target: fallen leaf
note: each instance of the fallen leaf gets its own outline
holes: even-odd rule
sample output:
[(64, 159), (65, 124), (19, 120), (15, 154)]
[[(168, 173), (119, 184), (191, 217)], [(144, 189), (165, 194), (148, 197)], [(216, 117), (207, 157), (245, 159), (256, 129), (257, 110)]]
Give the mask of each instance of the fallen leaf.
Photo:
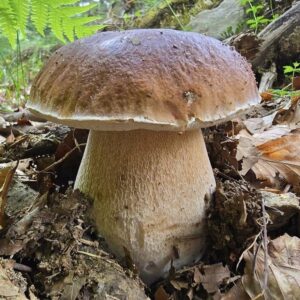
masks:
[(20, 285), (24, 284), (24, 282), (20, 282), (20, 280), (18, 280), (18, 276), (16, 274), (13, 270), (12, 265), (9, 260), (1, 260), (0, 267), (0, 298), (2, 299), (6, 299), (23, 300), (28, 299), (25, 295)]
[(15, 166), (10, 165), (0, 168), (0, 229), (4, 228), (5, 222), (5, 212), (6, 202), (8, 190), (12, 180), (14, 174), (17, 167), (17, 163)]
[(12, 130), (11, 131), (11, 132), (7, 138), (6, 139), (6, 143), (9, 144), (13, 144), (15, 140), (15, 137)]
[(270, 219), (270, 223), (268, 225), (268, 229), (271, 230), (279, 229), (286, 225), (290, 220), (293, 216), (297, 215), (300, 211), (299, 198), (295, 194), (291, 193), (283, 193), (279, 194), (261, 190), (261, 192), (264, 202), (266, 209)]
[(219, 286), (225, 279), (230, 277), (230, 272), (227, 266), (224, 267), (222, 263), (216, 263), (218, 264), (207, 265), (203, 266), (203, 274), (201, 274), (201, 282), (205, 290), (209, 293), (214, 293), (218, 291), (219, 291)]
[(262, 132), (271, 127), (273, 123), (273, 121), (277, 113), (278, 112), (275, 112), (271, 114), (261, 118), (251, 118), (243, 121), (244, 124), (249, 132), (252, 134), (259, 132)]
[(257, 179), (264, 181), (268, 184), (275, 185), (278, 180), (278, 177), (293, 185), (296, 190), (299, 190), (300, 173), (300, 128), (292, 131), (287, 127), (281, 126), (275, 126), (267, 131), (257, 134), (251, 135), (244, 130), (239, 133), (239, 143), (237, 149), (237, 153), (236, 157), (238, 161), (242, 161), (242, 170), (240, 171), (241, 175), (246, 175), (251, 168), (255, 174)]
[(300, 96), (296, 96), (289, 98), (289, 100), (285, 105), (285, 106), (278, 110), (274, 119), (274, 123), (277, 124), (285, 124), (289, 126), (289, 128), (294, 129), (299, 128), (300, 124)]
[(169, 300), (170, 295), (166, 292), (163, 286), (161, 285), (156, 291), (154, 295), (154, 299), (157, 300)]
[(260, 94), (262, 101), (271, 101), (273, 97), (273, 94), (270, 92), (267, 91), (263, 92)]
[[(300, 239), (296, 237), (291, 237), (287, 234), (286, 234), (270, 242), (268, 249), (268, 281), (267, 287), (264, 293), (266, 300), (277, 299), (299, 299), (300, 281)], [(260, 248), (256, 256), (256, 260), (254, 274), (253, 273), (253, 266), (255, 258), (253, 254), (249, 251), (245, 253), (244, 258), (246, 262), (245, 274), (242, 278), (242, 283), (245, 290), (250, 297), (253, 298), (263, 292), (262, 289), (264, 277), (264, 252), (262, 248)]]
[(189, 288), (189, 286), (188, 282), (176, 280), (171, 280), (170, 282), (171, 284), (176, 290), (187, 289)]

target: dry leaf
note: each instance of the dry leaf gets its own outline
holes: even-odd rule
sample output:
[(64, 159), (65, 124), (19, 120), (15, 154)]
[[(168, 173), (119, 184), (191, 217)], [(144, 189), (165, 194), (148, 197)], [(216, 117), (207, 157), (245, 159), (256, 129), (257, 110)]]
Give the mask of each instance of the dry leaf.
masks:
[(15, 140), (15, 137), (12, 130), (11, 131), (10, 135), (6, 138), (6, 143), (9, 144), (13, 144)]
[[(259, 299), (272, 300), (276, 299), (293, 300), (299, 299), (300, 283), (300, 239), (297, 237), (292, 237), (286, 234), (276, 239), (271, 241), (268, 246), (268, 266), (267, 270), (268, 278), (267, 288), (263, 291), (265, 273), (264, 268), (265, 263), (264, 258), (264, 252), (261, 247), (255, 256), (249, 249), (244, 255), (244, 257), (246, 264), (243, 277), (222, 299), (224, 300), (239, 299), (243, 300), (252, 299)], [(260, 295), (264, 294), (264, 298)], [(253, 270), (253, 265), (256, 268)]]
[(17, 167), (17, 165), (13, 166), (9, 165), (2, 168), (0, 168), (0, 228), (1, 230), (4, 226), (5, 220), (5, 213), (6, 201), (8, 190), (12, 180), (14, 174)]
[[(11, 262), (6, 260), (1, 260), (0, 267), (0, 299), (6, 299), (23, 300), (28, 299), (22, 290), (19, 285), (23, 285), (24, 283), (25, 282), (21, 282), (21, 278), (19, 279), (17, 274), (13, 271)], [(20, 282), (20, 284), (16, 283)]]
[(207, 265), (203, 267), (203, 273), (205, 274), (201, 274), (201, 282), (203, 286), (208, 293), (214, 293), (218, 291), (219, 291), (219, 286), (224, 280), (225, 279), (230, 277), (230, 273), (228, 268), (227, 266), (223, 267), (222, 263), (217, 263), (219, 264)]
[(170, 295), (166, 292), (163, 286), (161, 285), (156, 291), (154, 295), (154, 299), (157, 300), (169, 300)]
[(274, 126), (269, 130), (252, 136), (244, 130), (241, 131), (239, 135), (239, 143), (237, 149), (237, 159), (238, 161), (242, 160), (242, 169), (240, 173), (244, 175), (251, 169), (255, 174), (257, 179), (264, 181), (269, 184), (275, 185), (278, 176), (294, 186), (295, 190), (299, 188), (300, 174), (300, 128), (292, 131), (286, 126)]
[(189, 286), (188, 282), (176, 280), (171, 280), (170, 282), (171, 284), (176, 290), (187, 289), (189, 288)]
[[(268, 260), (268, 283), (267, 288), (265, 291), (265, 300), (282, 299), (299, 299), (300, 283), (300, 239), (296, 237), (291, 237), (286, 234), (270, 242), (268, 249), (269, 255)], [(253, 272), (254, 255), (249, 251), (245, 253), (244, 258), (246, 262), (245, 274), (242, 278), (242, 283), (245, 290), (250, 297), (253, 298), (260, 294), (262, 291), (264, 276), (264, 252), (261, 247), (257, 252), (254, 275)]]
[(251, 118), (243, 121), (244, 124), (249, 132), (252, 134), (259, 132), (262, 132), (271, 127), (273, 123), (273, 121), (277, 113), (278, 112), (274, 112), (274, 113), (261, 118)]
[(261, 190), (261, 193), (270, 219), (270, 223), (268, 225), (268, 229), (272, 230), (281, 228), (289, 222), (291, 218), (300, 212), (299, 198), (295, 194), (291, 193), (283, 193), (279, 194)]
[(273, 97), (273, 94), (270, 92), (267, 91), (263, 92), (260, 94), (262, 101), (271, 101)]
[(284, 107), (283, 107), (276, 112), (276, 117), (275, 115), (274, 122), (277, 124), (286, 124), (290, 127), (288, 128), (294, 129), (299, 128), (300, 124), (300, 96), (293, 96), (295, 97), (291, 97)]

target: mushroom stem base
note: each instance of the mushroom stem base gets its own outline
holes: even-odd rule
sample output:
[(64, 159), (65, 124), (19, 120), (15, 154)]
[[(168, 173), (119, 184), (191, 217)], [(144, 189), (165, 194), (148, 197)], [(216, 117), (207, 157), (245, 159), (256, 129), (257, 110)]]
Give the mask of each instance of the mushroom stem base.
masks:
[(215, 189), (215, 181), (201, 131), (190, 131), (180, 134), (173, 132), (158, 132), (142, 130), (123, 132), (111, 132), (91, 131), (76, 181), (75, 186), (94, 200), (94, 216), (98, 230), (105, 239), (113, 252), (120, 257), (124, 256), (124, 248), (126, 248), (137, 267), (143, 280), (147, 283), (151, 283), (169, 271), (171, 260), (176, 268), (193, 262), (201, 257), (206, 243), (205, 215), (206, 201)]

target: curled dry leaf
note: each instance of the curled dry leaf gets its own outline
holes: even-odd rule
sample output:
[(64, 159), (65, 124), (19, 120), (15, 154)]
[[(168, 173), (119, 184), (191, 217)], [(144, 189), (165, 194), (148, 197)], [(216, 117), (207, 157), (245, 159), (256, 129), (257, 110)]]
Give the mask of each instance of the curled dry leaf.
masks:
[(279, 179), (283, 179), (288, 183), (292, 184), (297, 192), (300, 187), (300, 128), (292, 131), (287, 126), (275, 126), (272, 128), (264, 132), (251, 135), (244, 130), (241, 131), (239, 135), (239, 143), (237, 149), (237, 160), (242, 162), (242, 169), (240, 173), (244, 175), (251, 169), (255, 174), (257, 179), (259, 179), (270, 185), (275, 185)]
[(290, 98), (289, 98), (288, 102), (280, 109), (276, 112), (276, 115), (274, 119), (275, 124), (285, 124), (289, 126), (289, 128), (294, 129), (299, 128), (300, 124), (300, 96), (295, 96)]
[(286, 234), (276, 239), (271, 241), (268, 246), (268, 266), (267, 270), (268, 278), (267, 288), (263, 291), (265, 273), (264, 268), (265, 263), (264, 258), (264, 251), (261, 247), (255, 256), (250, 249), (244, 255), (244, 259), (246, 263), (243, 277), (234, 288), (227, 293), (222, 299), (224, 300), (237, 299), (232, 297), (232, 295), (242, 295), (239, 299), (243, 300), (250, 299), (256, 299), (254, 298), (263, 293), (264, 297), (256, 298), (259, 299), (272, 300), (275, 299), (294, 300), (299, 299), (300, 281), (300, 239), (297, 237), (292, 237)]

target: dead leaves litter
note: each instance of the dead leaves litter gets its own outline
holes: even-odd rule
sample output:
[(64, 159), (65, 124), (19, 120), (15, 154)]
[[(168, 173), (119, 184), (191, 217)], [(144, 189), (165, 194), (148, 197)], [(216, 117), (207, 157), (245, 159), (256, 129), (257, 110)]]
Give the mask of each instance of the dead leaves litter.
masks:
[(251, 135), (244, 130), (239, 133), (239, 143), (237, 149), (237, 153), (236, 157), (238, 161), (242, 161), (242, 167), (241, 174), (246, 175), (250, 169), (254, 172), (256, 178), (271, 186), (275, 187), (284, 180), (285, 182), (293, 185), (296, 191), (300, 191), (300, 129), (291, 130), (285, 126), (275, 126), (270, 129), (261, 133)]
[[(300, 239), (297, 237), (292, 237), (287, 234), (283, 235), (271, 241), (268, 246), (268, 264), (267, 269), (268, 277), (267, 288), (263, 289), (264, 283), (263, 283), (265, 272), (264, 268), (265, 264), (264, 257), (264, 250), (260, 247), (255, 255), (251, 249), (244, 253), (244, 259), (246, 263), (244, 273), (238, 286), (236, 293), (241, 293), (246, 292), (247, 296), (240, 299), (260, 299), (271, 300), (276, 299), (295, 300), (299, 299), (300, 281)], [(230, 300), (226, 296), (222, 299)]]

